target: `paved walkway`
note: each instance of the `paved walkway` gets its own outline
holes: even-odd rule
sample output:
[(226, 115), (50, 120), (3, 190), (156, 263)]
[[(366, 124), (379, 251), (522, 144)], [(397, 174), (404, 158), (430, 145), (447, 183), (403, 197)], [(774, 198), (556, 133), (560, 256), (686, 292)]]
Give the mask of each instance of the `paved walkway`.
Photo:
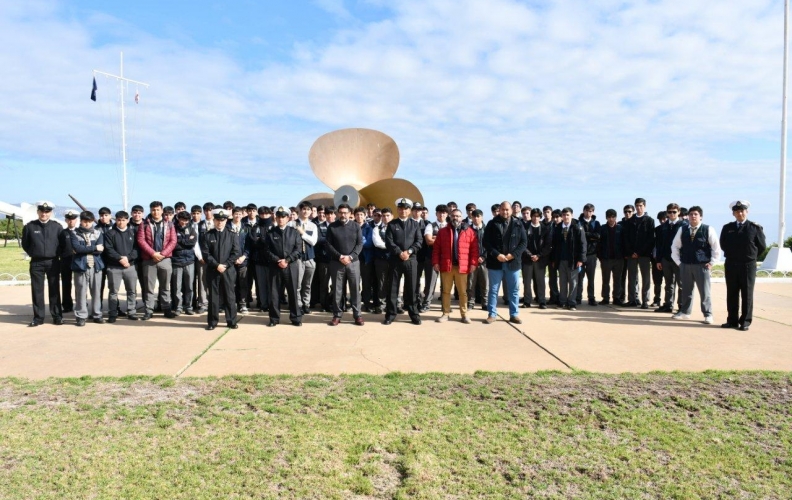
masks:
[(420, 327), (410, 324), (405, 314), (389, 327), (379, 324), (383, 316), (364, 314), (365, 327), (352, 326), (349, 313), (339, 327), (327, 327), (328, 313), (307, 315), (301, 329), (287, 323), (268, 329), (266, 316), (256, 312), (242, 319), (238, 330), (204, 331), (205, 316), (183, 316), (171, 321), (158, 316), (146, 323), (121, 320), (114, 324), (74, 326), (73, 315), (66, 315), (66, 325), (57, 327), (49, 323), (34, 329), (25, 327), (32, 317), (29, 286), (0, 287), (0, 375), (37, 379), (55, 377), (149, 375), (197, 376), (262, 373), (266, 374), (428, 372), (441, 372), (573, 370), (614, 373), (624, 372), (721, 370), (792, 370), (792, 284), (758, 283), (753, 324), (749, 333), (719, 328), (725, 317), (725, 285), (718, 283), (712, 285), (716, 325), (704, 325), (696, 304), (691, 321), (675, 321), (668, 315), (644, 310), (581, 306), (575, 312), (521, 308), (522, 325), (513, 325), (501, 319), (508, 318), (508, 310), (500, 308), (501, 320), (489, 326), (481, 322), (487, 314), (479, 309), (472, 312), (473, 325), (461, 324), (456, 310), (451, 321), (441, 324), (433, 322), (439, 315), (439, 303), (435, 303)]

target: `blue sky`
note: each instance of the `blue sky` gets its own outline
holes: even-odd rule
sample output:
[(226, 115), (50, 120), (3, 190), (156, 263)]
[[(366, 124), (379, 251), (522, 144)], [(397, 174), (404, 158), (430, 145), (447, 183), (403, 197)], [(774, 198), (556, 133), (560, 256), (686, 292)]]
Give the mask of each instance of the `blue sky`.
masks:
[[(118, 100), (113, 82), (98, 78), (100, 102), (89, 101), (92, 69), (117, 73), (119, 51), (124, 50), (126, 76), (151, 83), (150, 89), (131, 89), (127, 96), (131, 201), (144, 204), (153, 199), (193, 203), (231, 199), (240, 203), (293, 204), (307, 194), (327, 190), (311, 173), (306, 156), (313, 141), (326, 132), (345, 127), (373, 127), (396, 139), (402, 158), (397, 175), (418, 185), (429, 205), (452, 200), (487, 205), (506, 199), (533, 205), (573, 206), (594, 202), (600, 214), (643, 196), (654, 214), (671, 201), (705, 207), (705, 219), (716, 226), (729, 220), (728, 202), (745, 197), (753, 203), (751, 218), (765, 225), (773, 241), (777, 230), (783, 3), (778, 0), (751, 0), (713, 4), (702, 0), (631, 1), (401, 0), (329, 0), (274, 2), (120, 2), (33, 0), (0, 3), (0, 66), (4, 68), (0, 89), (6, 100), (0, 110), (0, 199), (14, 203), (45, 198), (69, 206), (68, 192), (90, 206), (120, 208)], [(141, 103), (134, 106), (134, 90), (141, 94)]]

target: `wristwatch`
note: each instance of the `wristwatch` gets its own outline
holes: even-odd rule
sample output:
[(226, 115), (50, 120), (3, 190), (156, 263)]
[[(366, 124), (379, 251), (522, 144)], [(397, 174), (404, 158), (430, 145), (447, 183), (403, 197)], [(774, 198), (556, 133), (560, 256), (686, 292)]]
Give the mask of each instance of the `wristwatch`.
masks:
[(408, 254), (412, 255), (413, 254), (413, 250), (411, 248), (407, 250)]

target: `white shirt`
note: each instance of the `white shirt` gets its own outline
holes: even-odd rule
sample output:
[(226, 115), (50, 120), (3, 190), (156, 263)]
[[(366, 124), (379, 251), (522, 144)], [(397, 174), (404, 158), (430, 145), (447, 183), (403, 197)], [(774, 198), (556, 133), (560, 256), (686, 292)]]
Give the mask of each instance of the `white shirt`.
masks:
[[(424, 231), (424, 236), (431, 235), (433, 235), (434, 231), (434, 227), (432, 223), (428, 223)], [(446, 222), (436, 221), (437, 226), (438, 224), (438, 229), (441, 229), (445, 227), (448, 223)]]
[(383, 221), (379, 224), (374, 226), (372, 237), (372, 241), (375, 247), (382, 249), (386, 249), (386, 245), (380, 235), (380, 228), (386, 225)]
[[(316, 225), (309, 220), (304, 221), (299, 219), (301, 226), (305, 228), (305, 230), (301, 236), (303, 241), (311, 246), (315, 246), (318, 239), (318, 229)], [(297, 221), (290, 221), (286, 226), (293, 227), (297, 228)]]
[[(708, 242), (711, 248), (711, 257), (710, 264), (715, 265), (720, 260), (722, 252), (719, 243), (719, 239), (715, 230), (709, 225), (708, 234)], [(672, 259), (677, 265), (681, 265), (680, 252), (682, 245), (682, 230), (677, 230), (677, 231), (672, 244)], [(692, 233), (694, 228), (691, 224), (690, 229)], [(702, 225), (700, 224), (696, 226), (696, 230)]]

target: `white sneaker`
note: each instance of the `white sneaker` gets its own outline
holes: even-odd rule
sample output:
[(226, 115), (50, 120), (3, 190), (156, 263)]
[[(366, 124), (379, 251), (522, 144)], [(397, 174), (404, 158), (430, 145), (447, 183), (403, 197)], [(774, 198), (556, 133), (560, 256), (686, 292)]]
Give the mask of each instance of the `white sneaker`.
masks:
[(689, 319), (690, 317), (690, 315), (689, 314), (685, 314), (681, 312), (678, 312), (671, 317), (674, 319), (680, 320), (685, 319)]
[(707, 324), (713, 324), (714, 320), (712, 315), (707, 315), (709, 316), (705, 316), (704, 323)]
[(449, 318), (449, 316), (445, 314), (444, 314), (435, 320), (435, 321), (439, 323), (446, 322)]

